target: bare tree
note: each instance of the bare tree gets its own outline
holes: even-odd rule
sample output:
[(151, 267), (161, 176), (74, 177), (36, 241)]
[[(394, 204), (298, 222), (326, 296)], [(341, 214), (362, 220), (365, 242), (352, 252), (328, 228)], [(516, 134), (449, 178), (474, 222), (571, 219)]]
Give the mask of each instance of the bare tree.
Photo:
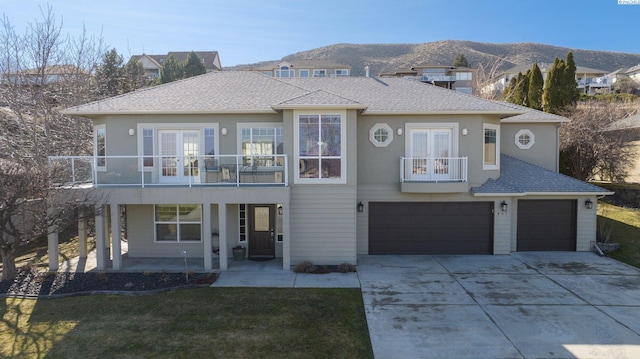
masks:
[(0, 104), (5, 107), (0, 113), (0, 217), (0, 251), (3, 263), (3, 280), (15, 277), (15, 253), (20, 245), (43, 236), (49, 228), (63, 227), (78, 206), (87, 205), (89, 197), (87, 193), (49, 188), (49, 177), (48, 156), (89, 154), (91, 150), (91, 125), (88, 120), (67, 118), (60, 113), (61, 109), (96, 99), (96, 94), (93, 73), (104, 49), (101, 41), (83, 34), (79, 38), (62, 37), (62, 23), (57, 23), (51, 5), (41, 11), (41, 19), (31, 23), (23, 35), (16, 33), (8, 18), (4, 15), (0, 22)]
[(496, 82), (506, 61), (506, 57), (494, 57), (492, 60), (485, 64), (479, 62), (474, 73), (473, 83), (474, 95), (487, 99), (497, 99), (500, 95), (501, 89), (497, 86)]
[(627, 174), (634, 154), (629, 144), (628, 132), (618, 132), (614, 133), (607, 131), (607, 127), (612, 123), (627, 116), (634, 108), (627, 103), (619, 102), (587, 101), (567, 110), (562, 115), (572, 120), (560, 128), (560, 146), (561, 172), (584, 181), (592, 180), (597, 174), (601, 177), (615, 181), (622, 181)]

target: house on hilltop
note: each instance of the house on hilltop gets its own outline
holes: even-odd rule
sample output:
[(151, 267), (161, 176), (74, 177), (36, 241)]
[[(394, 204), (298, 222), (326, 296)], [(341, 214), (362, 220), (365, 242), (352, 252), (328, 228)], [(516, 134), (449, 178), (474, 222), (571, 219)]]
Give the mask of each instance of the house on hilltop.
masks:
[[(155, 257), (200, 259), (205, 270), (230, 268), (232, 247), (243, 246), (249, 259), (281, 261), (284, 271), (305, 260), (318, 264), (356, 263), (360, 254), (507, 254), (517, 251), (588, 251), (595, 238), (597, 197), (610, 192), (558, 173), (558, 128), (569, 119), (514, 105), (489, 101), (406, 78), (338, 77), (278, 77), (253, 71), (224, 71), (211, 73), (67, 109), (63, 113), (93, 120), (95, 156), (50, 158), (52, 166), (68, 166), (67, 176), (52, 178), (52, 183), (80, 190), (90, 188), (106, 201), (96, 217), (97, 269), (127, 270), (127, 259)], [(126, 222), (127, 255), (122, 256), (121, 227)]]
[(254, 70), (262, 73), (266, 75), (278, 78), (297, 78), (320, 77), (337, 77), (350, 76), (351, 67), (346, 65), (341, 64), (326, 60), (307, 59), (302, 60), (284, 61), (268, 63), (259, 67)]
[[(153, 79), (159, 77), (162, 66), (165, 59), (171, 56), (179, 63), (183, 63), (187, 61), (188, 56), (190, 52), (170, 52), (165, 55), (149, 55), (145, 54), (132, 56), (130, 61), (137, 61), (141, 63), (146, 75), (149, 79)], [(208, 72), (217, 71), (221, 71), (222, 69), (218, 52), (216, 51), (195, 51), (195, 52), (204, 64)]]
[(391, 77), (404, 77), (415, 78), (423, 82), (464, 93), (473, 94), (473, 85), (472, 83), (474, 70), (467, 67), (461, 67), (442, 65), (417, 65), (408, 70), (399, 70), (392, 72), (379, 74), (380, 78)]

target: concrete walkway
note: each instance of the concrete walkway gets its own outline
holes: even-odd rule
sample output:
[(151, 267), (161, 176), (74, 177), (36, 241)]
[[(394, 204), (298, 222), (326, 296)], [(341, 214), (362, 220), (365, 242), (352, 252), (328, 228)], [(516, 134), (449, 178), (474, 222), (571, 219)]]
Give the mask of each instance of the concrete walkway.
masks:
[(587, 253), (565, 252), (528, 253), (524, 252), (505, 256), (369, 256), (359, 258), (358, 271), (374, 354), (377, 359), (396, 358), (640, 358), (640, 270), (610, 259)]

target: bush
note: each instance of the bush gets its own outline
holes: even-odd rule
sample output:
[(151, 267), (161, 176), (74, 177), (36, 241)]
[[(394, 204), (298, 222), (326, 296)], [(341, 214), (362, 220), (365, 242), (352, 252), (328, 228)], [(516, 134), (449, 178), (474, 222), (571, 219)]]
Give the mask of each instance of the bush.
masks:
[(294, 272), (297, 273), (312, 273), (316, 271), (317, 267), (310, 262), (308, 261), (303, 261), (294, 267)]
[(355, 272), (356, 271), (356, 267), (353, 265), (349, 263), (342, 263), (337, 266), (337, 271), (341, 273)]

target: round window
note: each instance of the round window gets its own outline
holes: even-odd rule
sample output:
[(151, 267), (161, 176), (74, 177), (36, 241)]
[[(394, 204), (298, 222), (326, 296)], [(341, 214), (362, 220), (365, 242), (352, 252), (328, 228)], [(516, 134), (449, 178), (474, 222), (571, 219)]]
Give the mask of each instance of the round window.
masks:
[(518, 131), (515, 136), (515, 144), (521, 149), (528, 149), (532, 147), (535, 141), (535, 136), (530, 130), (526, 129), (521, 129), (523, 130)]
[(370, 130), (369, 134), (370, 136), (370, 140), (374, 146), (379, 147), (385, 147), (389, 145), (393, 139), (393, 132), (390, 126), (386, 124), (375, 124)]

